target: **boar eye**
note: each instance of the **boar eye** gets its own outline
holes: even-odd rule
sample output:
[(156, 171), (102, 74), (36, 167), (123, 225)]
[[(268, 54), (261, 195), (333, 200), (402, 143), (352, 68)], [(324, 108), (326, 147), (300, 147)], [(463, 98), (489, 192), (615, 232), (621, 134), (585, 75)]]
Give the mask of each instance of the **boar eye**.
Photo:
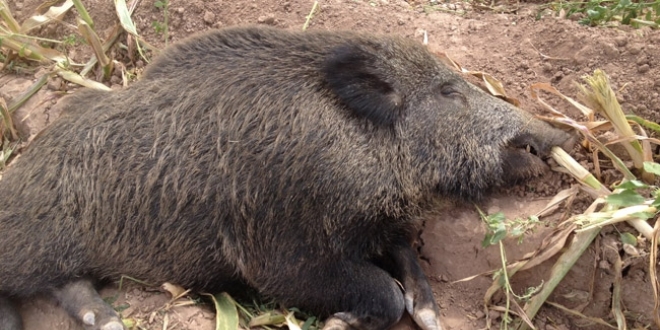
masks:
[(442, 96), (451, 97), (456, 97), (461, 96), (461, 94), (458, 90), (458, 89), (455, 85), (450, 83), (447, 83), (440, 86), (440, 93)]

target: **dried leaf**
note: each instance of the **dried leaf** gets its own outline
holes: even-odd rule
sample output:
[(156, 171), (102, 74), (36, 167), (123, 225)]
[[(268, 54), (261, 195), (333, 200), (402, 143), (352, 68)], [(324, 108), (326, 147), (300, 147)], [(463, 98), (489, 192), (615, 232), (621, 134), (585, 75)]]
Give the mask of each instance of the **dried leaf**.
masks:
[(557, 115), (564, 116), (564, 114), (556, 110), (541, 99), (538, 94), (538, 90), (544, 90), (555, 95), (560, 97), (564, 99), (570, 103), (583, 113), (583, 114), (589, 118), (593, 118), (594, 111), (571, 98), (564, 95), (551, 85), (548, 83), (534, 83), (530, 87), (532, 98), (538, 101), (551, 111)]
[(124, 29), (129, 33), (135, 36), (139, 35), (138, 34), (134, 24), (131, 18), (131, 15), (129, 11), (125, 0), (114, 0), (116, 11), (121, 24)]
[(167, 282), (166, 282), (161, 285), (161, 289), (168, 292), (171, 296), (172, 299), (177, 298), (183, 295), (186, 291), (184, 288), (178, 285)]
[(73, 1), (67, 0), (62, 5), (58, 6), (51, 6), (45, 14), (41, 15), (36, 15), (29, 18), (22, 23), (20, 30), (21, 33), (25, 34), (35, 28), (48, 23), (52, 21), (59, 21), (73, 6)]
[(457, 62), (449, 57), (446, 53), (442, 52), (436, 52), (435, 55), (445, 64), (451, 67), (453, 67), (465, 74), (472, 75), (482, 80), (490, 93), (495, 96), (499, 97), (512, 104), (516, 106), (520, 106), (520, 102), (517, 99), (509, 97), (506, 92), (502, 83), (491, 75), (487, 73), (478, 71), (471, 71), (464, 68)]
[(111, 89), (103, 84), (92, 80), (87, 79), (71, 71), (59, 68), (60, 69), (56, 69), (56, 73), (64, 79), (71, 82), (90, 88), (102, 90), (110, 91)]
[(294, 313), (293, 311), (289, 311), (285, 317), (286, 322), (289, 329), (290, 330), (301, 330), (298, 320), (295, 318)]

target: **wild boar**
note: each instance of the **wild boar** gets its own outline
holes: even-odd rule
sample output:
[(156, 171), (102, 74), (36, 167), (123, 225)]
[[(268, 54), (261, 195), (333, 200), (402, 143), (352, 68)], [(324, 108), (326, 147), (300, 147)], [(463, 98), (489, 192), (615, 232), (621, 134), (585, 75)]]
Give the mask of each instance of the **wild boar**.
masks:
[(250, 287), (289, 306), (296, 306), (327, 318), (324, 329), (387, 329), (407, 311), (423, 330), (441, 330), (438, 307), (410, 243), (416, 236), (415, 220), (439, 198), (469, 200), (481, 198), (489, 190), (539, 174), (546, 168), (542, 160), (552, 146), (568, 143), (569, 135), (466, 82), (462, 77), (445, 66), (420, 43), (403, 38), (343, 32), (289, 32), (273, 28), (239, 27), (202, 33), (170, 47), (151, 63), (141, 80), (124, 89), (112, 91), (83, 90), (68, 98), (63, 116), (42, 132), (4, 174), (0, 190), (7, 192), (0, 201), (0, 325), (5, 329), (20, 329), (20, 319), (11, 306), (10, 299), (51, 292), (68, 312), (89, 328), (108, 330), (123, 329), (117, 314), (97, 294), (91, 283), (127, 275), (152, 283), (173, 282), (196, 290), (215, 291), (236, 289), (236, 285)]

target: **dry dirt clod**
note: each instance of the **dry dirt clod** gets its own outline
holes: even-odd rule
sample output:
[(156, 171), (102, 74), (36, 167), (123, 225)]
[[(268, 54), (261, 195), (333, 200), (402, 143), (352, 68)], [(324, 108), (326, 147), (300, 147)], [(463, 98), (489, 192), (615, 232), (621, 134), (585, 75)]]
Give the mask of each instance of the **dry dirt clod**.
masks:
[(623, 36), (618, 36), (620, 37), (616, 37), (614, 40), (617, 47), (624, 47), (626, 46), (628, 42), (627, 37)]
[(215, 22), (216, 16), (213, 12), (209, 11), (206, 11), (204, 14), (203, 19), (206, 24), (211, 25)]
[(637, 70), (638, 70), (638, 72), (642, 74), (647, 73), (650, 69), (650, 65), (648, 64), (643, 64), (639, 66)]
[(274, 25), (275, 21), (275, 17), (273, 14), (269, 14), (267, 15), (266, 15), (258, 17), (257, 22), (257, 23), (262, 24), (270, 25)]

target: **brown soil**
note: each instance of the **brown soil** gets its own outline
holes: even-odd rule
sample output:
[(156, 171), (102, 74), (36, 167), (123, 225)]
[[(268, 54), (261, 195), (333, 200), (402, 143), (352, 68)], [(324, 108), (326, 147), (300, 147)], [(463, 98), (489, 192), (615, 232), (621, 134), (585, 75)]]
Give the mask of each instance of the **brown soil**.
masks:
[[(426, 30), (431, 49), (446, 52), (466, 68), (488, 72), (502, 80), (512, 96), (520, 100), (524, 108), (537, 112), (542, 110), (530, 97), (527, 86), (536, 82), (549, 82), (567, 95), (576, 96), (575, 82), (598, 67), (609, 74), (625, 110), (660, 123), (660, 32), (647, 29), (587, 27), (548, 13), (537, 20), (538, 4), (524, 4), (517, 10), (504, 13), (471, 8), (467, 2), (429, 7), (427, 1), (379, 0), (322, 0), (309, 29), (328, 30), (344, 29), (397, 34), (420, 40)], [(497, 247), (482, 248), (485, 227), (472, 206), (458, 206), (425, 220), (420, 252), (448, 329), (481, 329), (486, 324), (482, 298), (492, 281), (487, 275), (464, 282), (454, 281), (498, 268), (501, 261)], [(198, 31), (246, 23), (268, 24), (287, 29), (301, 29), (314, 1), (306, 0), (271, 1), (267, 0), (170, 0), (170, 42), (174, 42)], [(586, 303), (583, 314), (612, 321), (610, 310), (613, 276), (611, 260), (600, 246), (618, 238), (618, 231), (635, 231), (624, 226), (604, 230), (597, 242), (589, 248), (549, 300), (573, 308)], [(117, 290), (116, 286), (109, 286), (102, 292), (105, 297), (118, 297), (115, 306), (125, 308), (122, 315), (141, 319), (144, 329), (162, 329), (165, 321), (168, 329), (214, 329), (213, 308), (204, 304), (165, 308), (170, 296), (159, 291), (132, 284), (127, 289)], [(550, 196), (571, 182), (564, 174), (552, 173), (544, 177), (500, 194), (481, 207), (490, 212), (501, 211), (512, 217), (533, 214), (544, 206)], [(652, 325), (653, 299), (646, 258), (631, 262), (624, 272), (623, 298), (630, 327)], [(33, 136), (60, 114), (55, 104), (65, 88), (74, 88), (55, 79), (16, 113), (19, 129), (26, 136)], [(52, 302), (44, 298), (24, 302), (22, 308), (27, 330), (46, 329), (82, 329)], [(153, 22), (164, 20), (162, 12), (154, 6), (154, 1), (142, 1), (133, 16), (140, 34), (153, 45), (160, 48), (164, 46), (163, 37), (153, 28)], [(604, 329), (545, 305), (534, 321), (538, 329)], [(554, 258), (539, 266), (513, 277), (513, 289), (518, 293), (547, 281)], [(0, 95), (8, 101), (26, 89), (40, 73), (0, 75)], [(113, 1), (87, 0), (86, 4), (98, 31), (106, 31), (115, 24)], [(554, 222), (552, 218), (543, 220), (548, 224), (518, 246), (515, 241), (506, 241), (507, 260), (515, 260), (537, 247)], [(8, 3), (20, 20), (30, 16), (42, 0), (16, 0)], [(74, 32), (70, 26), (52, 25), (41, 29), (40, 34), (59, 39)], [(91, 53), (85, 45), (68, 47), (70, 57), (81, 62)], [(501, 313), (490, 311), (496, 328)], [(504, 305), (504, 297), (497, 294), (495, 304)], [(576, 118), (577, 112), (568, 107), (561, 108)], [(410, 321), (405, 319), (399, 327), (410, 328)], [(64, 21), (73, 22), (74, 13), (69, 13)], [(124, 51), (117, 51), (114, 58), (122, 58)], [(578, 150), (577, 159), (587, 160)]]

